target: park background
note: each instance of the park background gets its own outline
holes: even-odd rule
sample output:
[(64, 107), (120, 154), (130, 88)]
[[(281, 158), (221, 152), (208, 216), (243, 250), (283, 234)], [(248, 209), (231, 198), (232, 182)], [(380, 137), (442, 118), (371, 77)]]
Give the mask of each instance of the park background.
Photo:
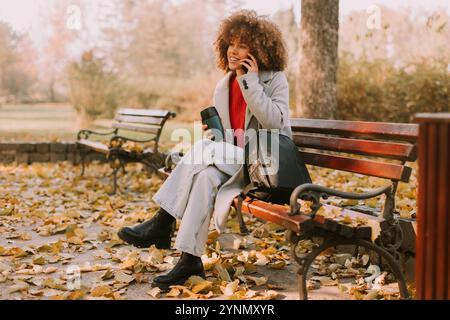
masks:
[[(199, 111), (212, 103), (212, 96), (215, 84), (223, 75), (216, 69), (213, 42), (220, 20), (233, 11), (244, 8), (253, 9), (272, 18), (282, 30), (289, 52), (289, 63), (286, 72), (290, 83), (291, 115), (301, 115), (298, 98), (300, 30), (300, 1), (200, 0), (170, 1), (81, 0), (35, 1), (20, 0), (0, 2), (0, 127), (0, 141), (29, 141), (74, 140), (76, 131), (87, 126), (108, 127), (116, 109), (122, 106), (166, 109), (177, 112), (177, 118), (167, 124), (162, 137), (163, 143), (169, 139), (171, 129), (178, 127), (189, 127), (191, 122), (199, 119)], [(358, 1), (342, 0), (339, 5), (339, 37), (336, 94), (337, 100), (333, 117), (339, 119), (400, 122), (410, 122), (416, 112), (450, 111), (450, 45), (449, 4), (445, 1)], [(313, 114), (316, 118), (329, 116), (325, 114)]]
[[(139, 251), (122, 243), (116, 234), (119, 228), (145, 221), (153, 216), (158, 208), (150, 200), (163, 181), (155, 175), (144, 175), (139, 165), (120, 177), (122, 192), (110, 197), (110, 167), (102, 163), (91, 164), (84, 177), (79, 177), (79, 169), (69, 161), (48, 163), (55, 154), (40, 154), (40, 149), (50, 151), (55, 147), (73, 146), (80, 128), (109, 128), (116, 109), (122, 107), (169, 109), (178, 115), (167, 122), (162, 133), (161, 150), (171, 146), (170, 136), (173, 129), (183, 127), (192, 130), (192, 121), (199, 120), (199, 111), (212, 103), (213, 87), (223, 75), (216, 69), (213, 44), (219, 21), (235, 10), (246, 8), (268, 15), (281, 27), (289, 52), (289, 63), (286, 72), (290, 85), (290, 116), (386, 122), (412, 122), (416, 112), (450, 112), (450, 6), (446, 0), (418, 1), (334, 1), (333, 15), (339, 10), (339, 32), (330, 52), (339, 58), (308, 61), (314, 54), (314, 46), (303, 46), (300, 26), (314, 31), (322, 13), (319, 5), (301, 21), (300, 0), (267, 1), (211, 0), (162, 1), (158, 0), (52, 0), (1, 0), (0, 5), (0, 146), (3, 150), (0, 167), (0, 299), (65, 299), (98, 298), (119, 299), (178, 298), (212, 298), (227, 292), (237, 299), (258, 298), (297, 298), (295, 267), (289, 256), (283, 228), (272, 223), (264, 224), (246, 216), (252, 231), (250, 239), (238, 238), (239, 225), (231, 218), (227, 225), (232, 232), (224, 238), (211, 231), (204, 262), (223, 282), (206, 283), (201, 293), (174, 292), (165, 296), (149, 288), (150, 279), (157, 273), (170, 269), (178, 256), (175, 251), (161, 252), (154, 248)], [(367, 290), (359, 286), (344, 285), (325, 274), (312, 283), (312, 299), (382, 299), (399, 298), (396, 288)], [(311, 171), (313, 182), (342, 190), (359, 192), (386, 185), (383, 180), (314, 167)], [(409, 183), (400, 183), (396, 197), (396, 212), (403, 218), (415, 220), (416, 216), (417, 182), (417, 165), (412, 163), (413, 173)], [(65, 266), (78, 268), (82, 274), (81, 290), (69, 290), (69, 274)], [(318, 94), (302, 105), (302, 89), (319, 82)], [(381, 208), (384, 200), (380, 196), (367, 203), (373, 209)], [(336, 71), (336, 77), (316, 73), (313, 67)], [(339, 272), (348, 272), (346, 260), (341, 257)], [(329, 270), (329, 260), (321, 260), (320, 269)], [(360, 281), (367, 270), (363, 268), (357, 274)], [(301, 45), (308, 55), (300, 56)], [(414, 259), (409, 259), (409, 267), (414, 266)], [(28, 156), (29, 146), (34, 152)]]

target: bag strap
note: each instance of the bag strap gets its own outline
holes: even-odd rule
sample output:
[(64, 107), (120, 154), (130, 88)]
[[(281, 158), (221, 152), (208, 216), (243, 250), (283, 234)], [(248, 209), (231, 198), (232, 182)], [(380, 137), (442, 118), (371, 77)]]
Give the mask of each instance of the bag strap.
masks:
[(239, 195), (238, 198), (238, 202), (236, 208), (237, 214), (237, 218), (239, 223), (240, 231), (241, 234), (248, 234), (248, 230), (244, 222), (242, 212), (242, 206), (244, 198), (245, 198), (250, 191), (258, 189), (258, 188), (254, 183), (250, 183), (245, 187)]

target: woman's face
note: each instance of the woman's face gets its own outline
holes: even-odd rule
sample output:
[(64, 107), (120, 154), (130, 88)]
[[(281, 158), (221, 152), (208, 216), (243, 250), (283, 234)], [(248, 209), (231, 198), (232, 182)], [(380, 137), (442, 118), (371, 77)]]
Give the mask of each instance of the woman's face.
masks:
[(247, 58), (250, 50), (249, 46), (243, 43), (241, 43), (237, 40), (233, 40), (235, 41), (232, 41), (228, 48), (227, 52), (228, 66), (231, 71), (234, 71), (241, 68), (240, 61)]

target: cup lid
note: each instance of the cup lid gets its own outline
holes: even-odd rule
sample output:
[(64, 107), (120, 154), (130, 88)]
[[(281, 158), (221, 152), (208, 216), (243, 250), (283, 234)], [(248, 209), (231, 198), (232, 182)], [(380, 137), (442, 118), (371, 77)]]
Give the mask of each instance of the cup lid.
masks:
[(213, 117), (214, 116), (218, 115), (218, 113), (215, 107), (213, 106), (209, 106), (211, 107), (206, 108), (200, 112), (202, 120)]

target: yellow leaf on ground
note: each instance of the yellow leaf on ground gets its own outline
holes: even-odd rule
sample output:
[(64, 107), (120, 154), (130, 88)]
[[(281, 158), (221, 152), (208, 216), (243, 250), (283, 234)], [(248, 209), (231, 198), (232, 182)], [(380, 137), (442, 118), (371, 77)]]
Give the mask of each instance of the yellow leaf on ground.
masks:
[(14, 211), (15, 206), (14, 208), (14, 206), (10, 206), (5, 208), (0, 208), (0, 216), (4, 216), (11, 215)]
[(110, 286), (106, 285), (101, 285), (103, 286), (98, 286), (91, 289), (91, 295), (95, 297), (100, 297), (104, 296), (109, 295), (112, 293), (112, 290)]
[(161, 289), (157, 287), (156, 287), (152, 288), (153, 289), (147, 291), (147, 294), (153, 297), (154, 298), (159, 298), (161, 293)]
[(229, 283), (224, 287), (222, 291), (225, 296), (231, 296), (237, 291), (239, 284), (239, 280), (234, 280), (234, 281)]
[(212, 282), (206, 280), (201, 277), (197, 276), (191, 276), (186, 282), (185, 284), (191, 289), (193, 293), (197, 294), (203, 291), (206, 293), (212, 288)]
[(366, 200), (364, 203), (368, 206), (372, 208), (377, 208), (378, 206), (378, 199), (376, 198), (371, 198), (373, 199)]
[(278, 298), (280, 296), (279, 293), (273, 290), (266, 290), (262, 292), (258, 292), (259, 295), (254, 298), (256, 300), (274, 300)]
[(345, 215), (341, 222), (345, 224), (352, 224), (352, 220), (350, 216), (349, 215)]
[(208, 245), (213, 243), (219, 236), (219, 232), (216, 230), (209, 232), (207, 242)]
[(25, 282), (21, 281), (17, 281), (16, 284), (13, 285), (8, 288), (8, 292), (9, 294), (20, 291), (27, 290), (29, 288), (29, 284)]
[(228, 272), (224, 266), (220, 263), (215, 265), (215, 268), (218, 273), (220, 279), (224, 281), (230, 282), (232, 281), (230, 276)]
[(269, 259), (264, 255), (259, 252), (256, 253), (257, 259), (257, 260), (254, 264), (256, 265), (263, 266), (268, 264), (269, 263)]
[(267, 277), (259, 277), (247, 276), (247, 278), (253, 281), (256, 285), (257, 286), (263, 285), (267, 283), (268, 279)]
[(277, 261), (273, 263), (269, 264), (269, 267), (273, 269), (279, 270), (285, 268), (286, 264), (287, 263), (283, 260), (278, 260), (280, 261)]
[(78, 245), (82, 245), (83, 243), (82, 239), (77, 236), (71, 236), (73, 237), (69, 237), (67, 240), (68, 243)]
[(45, 268), (43, 272), (46, 274), (50, 274), (55, 272), (59, 269), (57, 267), (53, 267), (51, 266), (46, 268)]
[(87, 293), (83, 290), (76, 290), (78, 291), (74, 291), (67, 295), (67, 299), (70, 300), (79, 300), (84, 298), (86, 294)]
[(133, 268), (137, 262), (138, 261), (134, 258), (126, 260), (120, 264), (119, 268), (122, 269), (133, 269)]
[(147, 261), (147, 262), (153, 265), (160, 264), (164, 262), (164, 251), (156, 248), (153, 244), (149, 249), (149, 255)]
[(281, 225), (270, 222), (267, 222), (264, 226), (265, 229), (270, 232), (276, 232), (285, 230), (285, 227), (281, 226)]
[(214, 257), (208, 258), (206, 255), (202, 256), (202, 260), (205, 272), (213, 269), (220, 260), (220, 258), (218, 257)]
[(177, 288), (171, 288), (171, 290), (165, 295), (168, 297), (174, 297), (172, 298), (178, 297), (181, 293), (181, 291)]
[(119, 271), (115, 273), (114, 278), (117, 282), (122, 283), (130, 283), (135, 280), (134, 276), (127, 274), (121, 271)]
[(359, 201), (357, 200), (351, 199), (350, 199), (343, 201), (341, 204), (341, 205), (346, 206), (355, 206), (359, 204)]
[(47, 263), (46, 259), (42, 256), (38, 255), (39, 256), (35, 256), (33, 260), (33, 263), (39, 265), (43, 265)]
[(364, 294), (363, 300), (374, 300), (378, 298), (378, 290), (369, 290), (367, 294), (365, 296)]

